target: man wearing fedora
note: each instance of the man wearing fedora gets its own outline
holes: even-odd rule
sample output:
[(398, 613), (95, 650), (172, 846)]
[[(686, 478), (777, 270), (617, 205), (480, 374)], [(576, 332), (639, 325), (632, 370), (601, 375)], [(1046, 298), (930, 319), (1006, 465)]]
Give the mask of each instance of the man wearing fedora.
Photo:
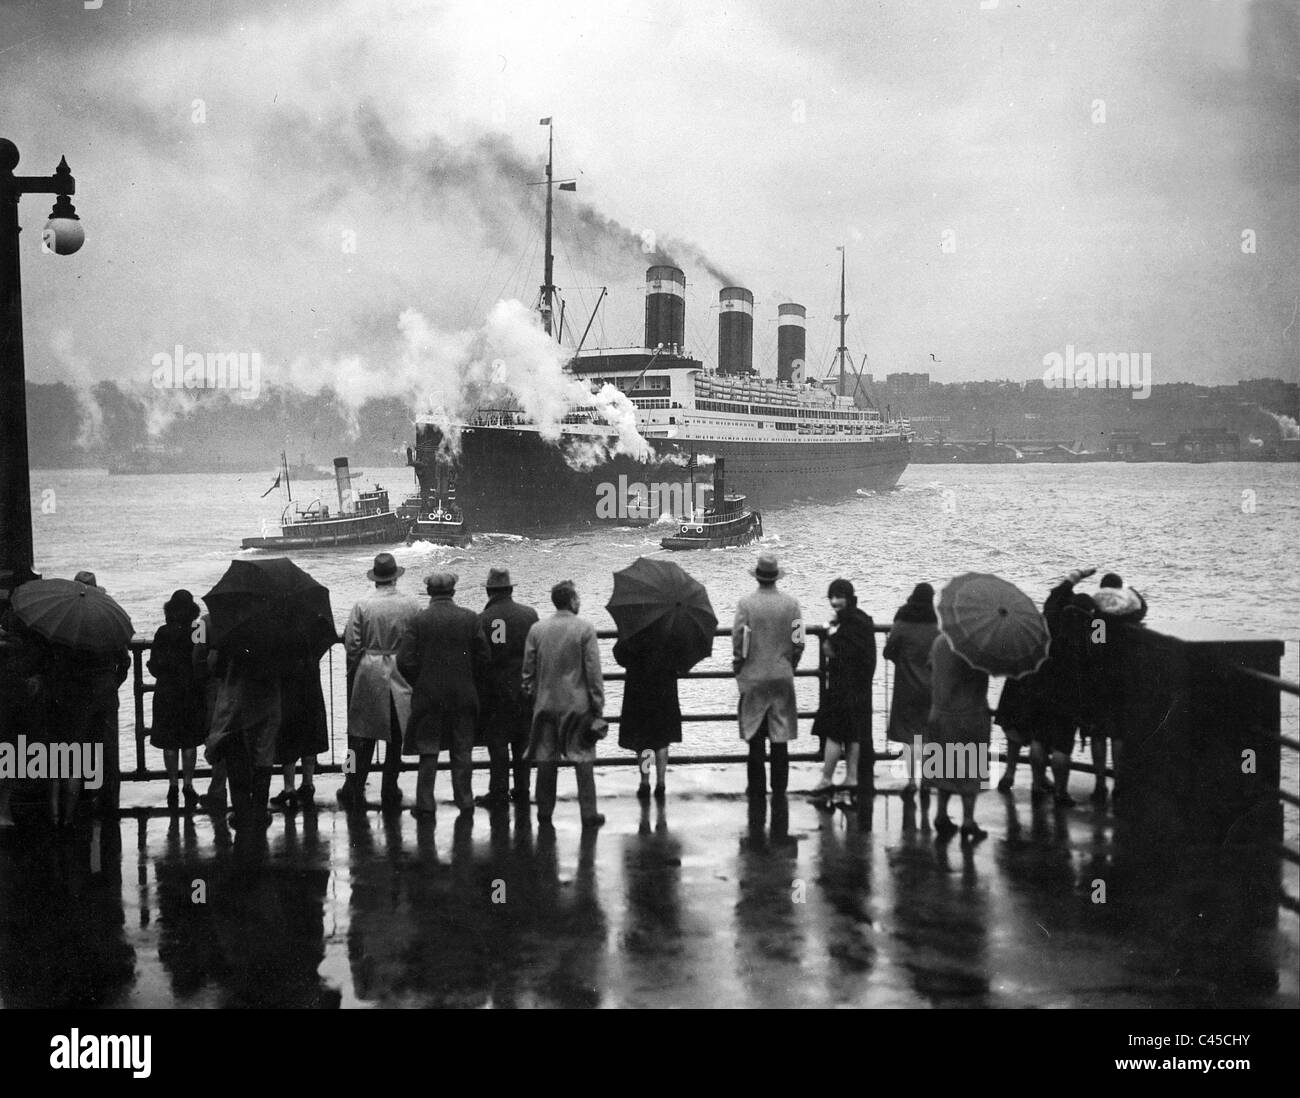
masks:
[(348, 745), (351, 765), (338, 795), (339, 803), (348, 810), (364, 808), (365, 789), (376, 744), (386, 742), (381, 802), (385, 810), (400, 807), (403, 798), (398, 784), (402, 754), (402, 739), (410, 714), (412, 690), (397, 665), (396, 654), (403, 635), (420, 610), (418, 599), (398, 591), (396, 583), (405, 570), (397, 565), (391, 553), (378, 553), (366, 577), (374, 583), (374, 591), (359, 600), (352, 610), (344, 632), (348, 691)]
[(766, 795), (765, 740), (771, 741), (771, 788), (774, 795), (785, 795), (788, 777), (788, 743), (797, 737), (797, 706), (793, 675), (804, 649), (803, 615), (796, 599), (777, 590), (776, 581), (783, 575), (773, 554), (762, 553), (750, 573), (759, 581), (757, 590), (738, 601), (733, 626), (733, 668), (740, 693), (739, 704), (740, 735), (749, 743), (748, 792), (752, 798)]
[[(532, 712), (531, 700), (523, 694), (521, 678), (526, 636), (538, 619), (536, 609), (513, 601), (513, 585), (509, 570), (494, 566), (489, 572), (485, 586), (489, 598), (479, 618), (491, 654), (483, 698), (483, 724), (491, 761), (489, 793), (478, 802), (491, 806), (505, 805), (511, 797), (525, 806), (529, 799), (529, 764), (524, 757), (530, 729)], [(508, 790), (513, 756), (513, 794)]]
[(538, 767), (536, 794), (539, 823), (550, 825), (557, 795), (558, 763), (567, 761), (574, 764), (583, 828), (599, 827), (606, 819), (598, 813), (594, 774), (595, 744), (605, 725), (603, 718), (604, 689), (597, 635), (592, 623), (578, 616), (580, 600), (573, 581), (562, 581), (550, 591), (555, 614), (531, 627), (526, 639), (522, 676), (523, 691), (535, 699), (527, 757)]
[(454, 798), (462, 814), (472, 814), (475, 806), (472, 790), (472, 754), (479, 712), (478, 684), (483, 681), (489, 661), (488, 645), (481, 628), (479, 614), (455, 604), (453, 598), (458, 577), (454, 573), (438, 572), (425, 578), (430, 602), (408, 625), (397, 652), (398, 668), (413, 688), (410, 719), (405, 732), (404, 753), (420, 755), (414, 815), (432, 819), (436, 810), (434, 790), (439, 752), (445, 747), (450, 750)]

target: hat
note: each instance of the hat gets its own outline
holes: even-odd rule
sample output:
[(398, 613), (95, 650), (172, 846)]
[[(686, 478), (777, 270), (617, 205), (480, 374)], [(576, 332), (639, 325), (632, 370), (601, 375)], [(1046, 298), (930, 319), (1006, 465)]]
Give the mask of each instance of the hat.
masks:
[(454, 594), (458, 577), (455, 573), (447, 572), (435, 572), (425, 577), (426, 590), (430, 596), (447, 595)]
[(933, 603), (934, 595), (934, 589), (928, 582), (921, 582), (916, 585), (906, 601), (915, 604), (930, 605)]
[(393, 556), (389, 553), (381, 552), (374, 559), (373, 567), (366, 573), (367, 579), (376, 582), (387, 582), (394, 581), (406, 572), (404, 568), (397, 565)]
[(842, 597), (851, 602), (855, 601), (855, 592), (851, 581), (841, 578), (837, 578), (830, 583), (827, 594), (827, 598)]
[(185, 589), (177, 589), (163, 606), (164, 616), (169, 619), (174, 615), (191, 622), (197, 619), (200, 615), (200, 610), (191, 593)]
[(1111, 572), (1103, 576), (1098, 585), (1103, 588), (1123, 588), (1123, 582), (1121, 578), (1118, 574)]
[(512, 589), (514, 585), (508, 569), (500, 567), (491, 567), (485, 585), (486, 590)]
[(81, 583), (91, 587), (98, 587), (95, 573), (88, 570), (80, 570), (74, 577), (75, 582)]
[(755, 568), (750, 570), (750, 574), (760, 581), (773, 582), (784, 575), (784, 571), (778, 568), (777, 560), (774, 554), (768, 553), (763, 553), (758, 556)]

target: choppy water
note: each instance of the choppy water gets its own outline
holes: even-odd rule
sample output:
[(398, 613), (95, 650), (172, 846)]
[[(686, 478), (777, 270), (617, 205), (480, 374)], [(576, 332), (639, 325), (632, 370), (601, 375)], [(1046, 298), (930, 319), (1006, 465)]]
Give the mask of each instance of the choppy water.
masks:
[[(1198, 618), (1287, 640), (1283, 675), (1298, 680), (1300, 586), (1295, 547), (1300, 544), (1300, 465), (1226, 463), (1209, 465), (1129, 464), (910, 467), (894, 492), (858, 496), (839, 505), (796, 504), (765, 513), (765, 547), (775, 552), (787, 573), (782, 586), (801, 600), (809, 623), (827, 620), (826, 585), (838, 575), (854, 580), (862, 607), (884, 623), (920, 579), (936, 584), (964, 570), (995, 571), (1040, 600), (1057, 577), (1081, 564), (1117, 571), (1149, 598), (1149, 624)], [(173, 589), (184, 586), (200, 597), (217, 581), (243, 538), (280, 514), (276, 494), (258, 500), (273, 476), (118, 476), (86, 470), (32, 473), (37, 568), (46, 576), (69, 576), (86, 567), (129, 612), (139, 632), (150, 636), (162, 622), (162, 604)], [(563, 578), (576, 580), (584, 610), (600, 628), (613, 627), (604, 607), (612, 590), (612, 573), (639, 555), (657, 552), (662, 529), (598, 528), (547, 539), (481, 534), (467, 550), (418, 543), (394, 548), (408, 590), (422, 594), (421, 576), (435, 569), (451, 569), (462, 577), (457, 601), (478, 609), (489, 565), (507, 565), (516, 579), (516, 597), (546, 610), (550, 585)], [(729, 624), (734, 603), (754, 585), (747, 572), (757, 549), (745, 548), (672, 555), (707, 586), (722, 624)], [(290, 554), (330, 589), (338, 626), (368, 586), (364, 576), (377, 547)], [(684, 707), (720, 711), (734, 706), (734, 685), (709, 681), (683, 689)], [(684, 747), (701, 751), (736, 749), (734, 725), (688, 725)], [(377, 480), (397, 496), (412, 482), (409, 469), (367, 470), (365, 485)], [(339, 746), (344, 736), (342, 663), (336, 648), (333, 714)], [(123, 764), (134, 758), (129, 687), (123, 691)], [(800, 682), (801, 701), (811, 708), (814, 685)], [(1286, 718), (1294, 735), (1295, 708), (1288, 705)], [(316, 487), (329, 502), (333, 486), (323, 483)], [(151, 748), (150, 765), (162, 764)]]

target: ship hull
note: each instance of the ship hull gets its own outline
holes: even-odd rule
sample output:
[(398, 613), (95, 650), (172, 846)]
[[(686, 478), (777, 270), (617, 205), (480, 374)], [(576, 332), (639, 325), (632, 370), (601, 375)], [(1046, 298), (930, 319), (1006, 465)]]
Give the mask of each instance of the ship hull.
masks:
[[(622, 455), (588, 469), (572, 469), (563, 447), (544, 442), (536, 432), (490, 427), (468, 427), (462, 430), (458, 498), (467, 523), (479, 531), (526, 532), (586, 523), (629, 525), (667, 513), (680, 515), (683, 496), (690, 496), (686, 459), (690, 443), (653, 441), (656, 458), (641, 463)], [(694, 476), (697, 494), (709, 477), (704, 455), (725, 459), (728, 479), (760, 510), (797, 499), (841, 500), (861, 490), (886, 490), (894, 487), (910, 461), (910, 442), (888, 440), (794, 443), (712, 439), (695, 444), (702, 463)], [(639, 486), (640, 498), (650, 511), (636, 507)], [(658, 485), (659, 492), (644, 491)]]

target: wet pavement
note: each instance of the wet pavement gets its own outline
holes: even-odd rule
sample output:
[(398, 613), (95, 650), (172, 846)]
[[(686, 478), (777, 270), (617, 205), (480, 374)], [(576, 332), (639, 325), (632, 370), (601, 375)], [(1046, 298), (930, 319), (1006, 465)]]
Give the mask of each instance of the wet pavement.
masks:
[[(1297, 917), (1214, 897), (1217, 871), (1207, 864), (1205, 881), (1169, 880), (1116, 843), (1111, 811), (1085, 801), (1091, 778), (1074, 775), (1075, 809), (1031, 804), (1027, 790), (980, 796), (978, 816), (990, 837), (973, 847), (937, 838), (928, 821), (895, 794), (875, 797), (868, 830), (855, 812), (821, 812), (799, 794), (752, 810), (743, 794), (744, 766), (699, 766), (671, 771), (666, 806), (638, 802), (634, 769), (597, 770), (606, 826), (582, 833), (571, 772), (562, 772), (554, 830), (515, 808), (461, 819), (445, 804), (434, 826), (405, 813), (348, 815), (333, 806), (337, 776), (319, 780), (316, 812), (276, 815), (263, 845), (234, 834), (206, 814), (129, 813), (113, 824), (88, 822), (64, 839), (31, 824), (0, 844), (0, 998), (5, 1006), (128, 1006), (1004, 1007), (1297, 1007)], [(124, 807), (162, 804), (163, 785), (124, 785)], [(810, 789), (817, 769), (793, 765), (791, 789)], [(1294, 864), (1273, 876), (1298, 891)], [(409, 805), (415, 776), (402, 781)]]

